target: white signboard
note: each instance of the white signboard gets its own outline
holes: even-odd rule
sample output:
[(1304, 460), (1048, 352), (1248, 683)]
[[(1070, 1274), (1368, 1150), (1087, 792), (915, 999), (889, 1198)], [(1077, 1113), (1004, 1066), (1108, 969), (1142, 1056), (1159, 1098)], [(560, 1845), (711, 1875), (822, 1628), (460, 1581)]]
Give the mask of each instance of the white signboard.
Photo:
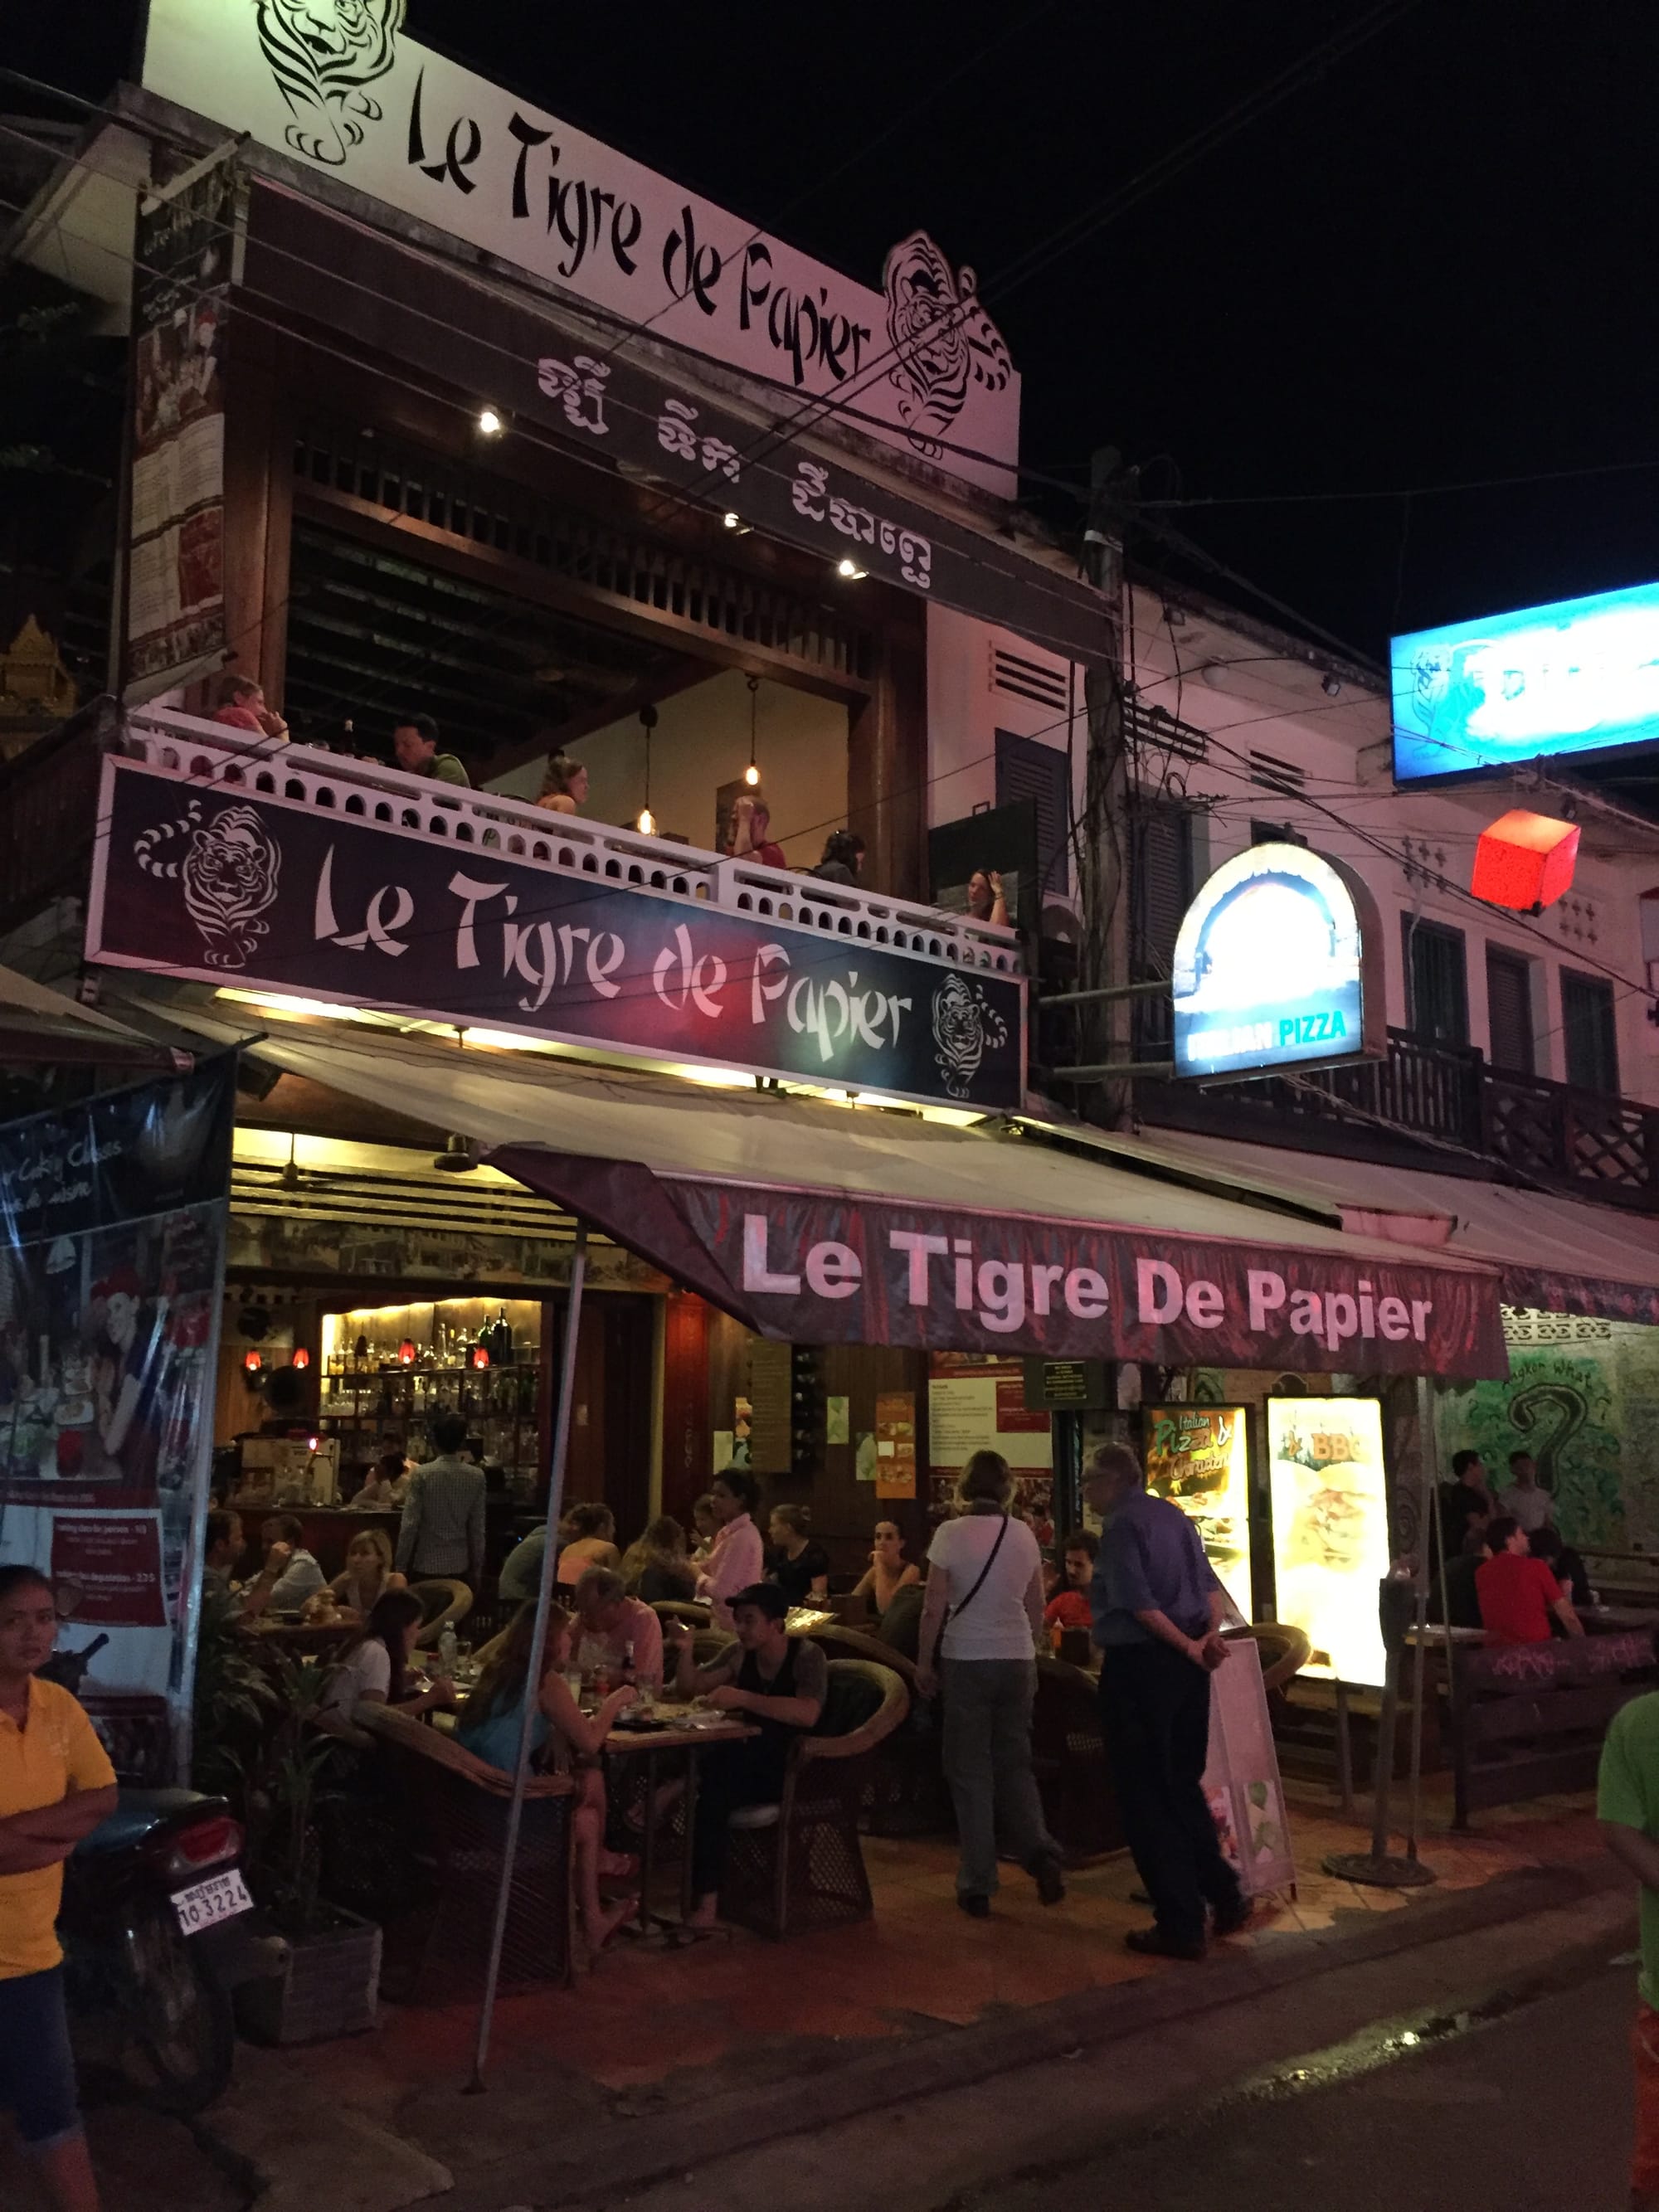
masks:
[(143, 77), (144, 88), (523, 269), (582, 301), (802, 398), (835, 400), (842, 419), (1004, 496), (1014, 493), (1020, 387), (1004, 343), (975, 297), (973, 271), (954, 270), (926, 233), (914, 233), (888, 255), (882, 292), (859, 285), (404, 36), (402, 0), (356, 0), (350, 7), (311, 5), (311, 0), (150, 0)]
[(1361, 1686), (1382, 1686), (1386, 1662), (1379, 1617), (1378, 1587), (1390, 1569), (1381, 1404), (1376, 1398), (1270, 1398), (1266, 1401), (1271, 1469), (1271, 1497), (1278, 1620), (1306, 1631), (1314, 1650), (1304, 1672)]

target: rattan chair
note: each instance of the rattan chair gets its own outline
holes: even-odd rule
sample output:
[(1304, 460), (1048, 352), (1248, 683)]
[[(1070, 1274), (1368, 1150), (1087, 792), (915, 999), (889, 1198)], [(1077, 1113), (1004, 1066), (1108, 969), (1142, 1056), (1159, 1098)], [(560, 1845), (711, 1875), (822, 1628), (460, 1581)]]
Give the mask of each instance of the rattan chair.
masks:
[(904, 1683), (893, 1668), (861, 1659), (831, 1659), (830, 1680), (862, 1681), (880, 1698), (870, 1717), (844, 1734), (805, 1734), (790, 1751), (781, 1802), (742, 1808), (732, 1815), (729, 1853), (720, 1910), (724, 1918), (774, 1939), (870, 1917), (873, 1905), (859, 1834), (860, 1805), (872, 1753), (902, 1724), (909, 1703)]
[(885, 1837), (939, 1832), (951, 1825), (951, 1810), (941, 1765), (940, 1715), (937, 1701), (921, 1695), (915, 1663), (872, 1635), (854, 1627), (831, 1624), (805, 1632), (831, 1658), (859, 1659), (889, 1668), (903, 1680), (910, 1704), (903, 1723), (883, 1741), (870, 1765), (864, 1789), (863, 1822), (867, 1832)]
[(1033, 1761), (1047, 1824), (1070, 1864), (1078, 1864), (1122, 1848), (1125, 1839), (1103, 1735), (1096, 1686), (1089, 1675), (1069, 1663), (1040, 1653), (1033, 1722)]
[(1281, 1691), (1309, 1660), (1312, 1646), (1305, 1631), (1287, 1624), (1258, 1623), (1223, 1632), (1229, 1639), (1253, 1639), (1260, 1649), (1264, 1690), (1270, 1695)]
[(422, 1622), (414, 1638), (416, 1648), (434, 1648), (445, 1626), (456, 1625), (468, 1615), (474, 1601), (471, 1586), (459, 1579), (435, 1577), (416, 1582), (409, 1587), (422, 1607)]
[[(419, 1904), (386, 1921), (380, 1990), (392, 2002), (444, 2003), (477, 1993), (488, 1954), (503, 1856), (512, 1781), (509, 1776), (482, 1761), (451, 1737), (389, 1707), (359, 1705), (356, 1722), (374, 1741), (383, 1778), (406, 1816), (406, 1832), (426, 1879)], [(575, 1784), (567, 1776), (534, 1776), (527, 1784), (502, 1955), (502, 1985), (520, 1987), (569, 1980), (573, 1965), (571, 1852)]]
[(705, 1603), (681, 1601), (658, 1601), (651, 1602), (651, 1609), (664, 1621), (673, 1620), (684, 1623), (696, 1631), (709, 1629), (713, 1618), (710, 1607)]

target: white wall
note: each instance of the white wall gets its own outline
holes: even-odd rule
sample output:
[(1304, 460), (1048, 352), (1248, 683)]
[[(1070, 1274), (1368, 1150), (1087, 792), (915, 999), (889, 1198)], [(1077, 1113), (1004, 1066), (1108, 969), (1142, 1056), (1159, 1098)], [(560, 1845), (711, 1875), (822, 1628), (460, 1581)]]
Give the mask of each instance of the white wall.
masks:
[[(763, 678), (756, 695), (757, 754), (763, 793), (772, 809), (771, 833), (793, 866), (816, 866), (830, 830), (846, 824), (849, 719), (845, 706)], [(750, 695), (742, 673), (726, 670), (663, 701), (651, 739), (651, 805), (661, 833), (683, 836), (702, 851), (714, 847), (716, 789), (743, 775), (749, 760)], [(646, 732), (635, 716), (572, 743), (569, 754), (589, 769), (589, 793), (582, 814), (595, 822), (629, 826), (644, 804)], [(539, 759), (494, 784), (502, 793), (534, 798), (541, 789), (545, 763)]]
[[(1401, 915), (1413, 912), (1463, 934), (1471, 1043), (1489, 1049), (1486, 954), (1488, 944), (1523, 955), (1533, 965), (1535, 1069), (1540, 1075), (1565, 1079), (1560, 981), (1564, 968), (1594, 975), (1607, 969), (1635, 986), (1645, 981), (1638, 899), (1659, 882), (1659, 833), (1612, 816), (1589, 799), (1580, 803), (1581, 845), (1575, 881), (1568, 897), (1535, 918), (1509, 915), (1408, 873), (1403, 854), (1423, 853), (1429, 872), (1467, 888), (1480, 831), (1512, 806), (1559, 815), (1565, 794), (1527, 788), (1519, 777), (1475, 787), (1395, 792), (1391, 776), (1389, 702), (1346, 681), (1334, 699), (1322, 690), (1321, 670), (1206, 614), (1170, 623), (1157, 595), (1135, 594), (1133, 674), (1145, 707), (1159, 705), (1212, 739), (1206, 761), (1173, 763), (1191, 802), (1206, 809), (1210, 868), (1250, 843), (1252, 818), (1291, 823), (1314, 847), (1350, 864), (1367, 883), (1382, 913), (1389, 1023), (1405, 1026), (1407, 998)], [(1622, 1095), (1659, 1103), (1659, 1030), (1647, 1019), (1647, 995), (1614, 985)], [(1264, 752), (1304, 772), (1305, 796), (1290, 799), (1251, 780), (1249, 752)]]
[[(995, 734), (1000, 729), (1066, 751), (1069, 733), (1073, 763), (1073, 807), (1080, 805), (1086, 738), (1082, 670), (1012, 633), (933, 603), (927, 608), (927, 685), (928, 785), (927, 817), (930, 826), (954, 821), (995, 803)], [(1054, 701), (1022, 696), (1014, 662), (1042, 672), (1034, 690), (1053, 690)]]

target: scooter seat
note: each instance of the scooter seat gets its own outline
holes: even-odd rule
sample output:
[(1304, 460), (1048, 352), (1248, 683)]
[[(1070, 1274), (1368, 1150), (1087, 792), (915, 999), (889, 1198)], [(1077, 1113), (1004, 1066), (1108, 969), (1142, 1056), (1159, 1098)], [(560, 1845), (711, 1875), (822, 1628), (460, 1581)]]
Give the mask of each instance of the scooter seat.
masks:
[(122, 1788), (117, 1809), (76, 1845), (76, 1856), (91, 1856), (125, 1850), (138, 1844), (165, 1823), (197, 1808), (210, 1809), (216, 1802), (191, 1789), (178, 1787), (153, 1790)]

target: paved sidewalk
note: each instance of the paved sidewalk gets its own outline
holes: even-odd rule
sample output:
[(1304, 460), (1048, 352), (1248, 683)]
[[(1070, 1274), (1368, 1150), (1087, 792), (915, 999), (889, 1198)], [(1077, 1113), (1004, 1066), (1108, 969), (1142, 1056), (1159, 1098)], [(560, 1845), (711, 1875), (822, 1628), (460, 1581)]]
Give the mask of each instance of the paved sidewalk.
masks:
[[(573, 1987), (503, 2000), (497, 2013), (488, 2094), (465, 2096), (477, 2008), (385, 2008), (375, 2033), (289, 2053), (241, 2050), (234, 2088), (199, 2130), (228, 2170), (266, 2176), (258, 2212), (386, 2212), (439, 2196), (467, 2204), (558, 2202), (572, 2170), (641, 2180), (684, 2155), (719, 2155), (803, 2124), (823, 2125), (966, 2080), (990, 2081), (1048, 2050), (1056, 2057), (1197, 2009), (1248, 2002), (1357, 1960), (1402, 1960), (1419, 1943), (1572, 1904), (1607, 1878), (1588, 1798), (1551, 1800), (1484, 1819), (1478, 1837), (1431, 1836), (1423, 1854), (1440, 1878), (1431, 1890), (1386, 1893), (1333, 1880), (1319, 1869), (1327, 1851), (1359, 1848), (1364, 1831), (1307, 1792), (1289, 1802), (1300, 1878), (1296, 1897), (1259, 1907), (1256, 1924), (1199, 1968), (1133, 1956), (1121, 1937), (1148, 1916), (1128, 1900), (1135, 1876), (1124, 1855), (1072, 1875), (1066, 1903), (1045, 1911), (1026, 1877), (1009, 1868), (991, 1920), (972, 1923), (954, 1909), (954, 1848), (939, 1839), (865, 1839), (877, 1908), (873, 1922), (775, 1945), (744, 1936), (678, 1952), (629, 1946), (604, 1958)], [(111, 2212), (149, 2212), (155, 2197), (112, 2172)], [(10, 2175), (0, 2159), (0, 2201)]]

